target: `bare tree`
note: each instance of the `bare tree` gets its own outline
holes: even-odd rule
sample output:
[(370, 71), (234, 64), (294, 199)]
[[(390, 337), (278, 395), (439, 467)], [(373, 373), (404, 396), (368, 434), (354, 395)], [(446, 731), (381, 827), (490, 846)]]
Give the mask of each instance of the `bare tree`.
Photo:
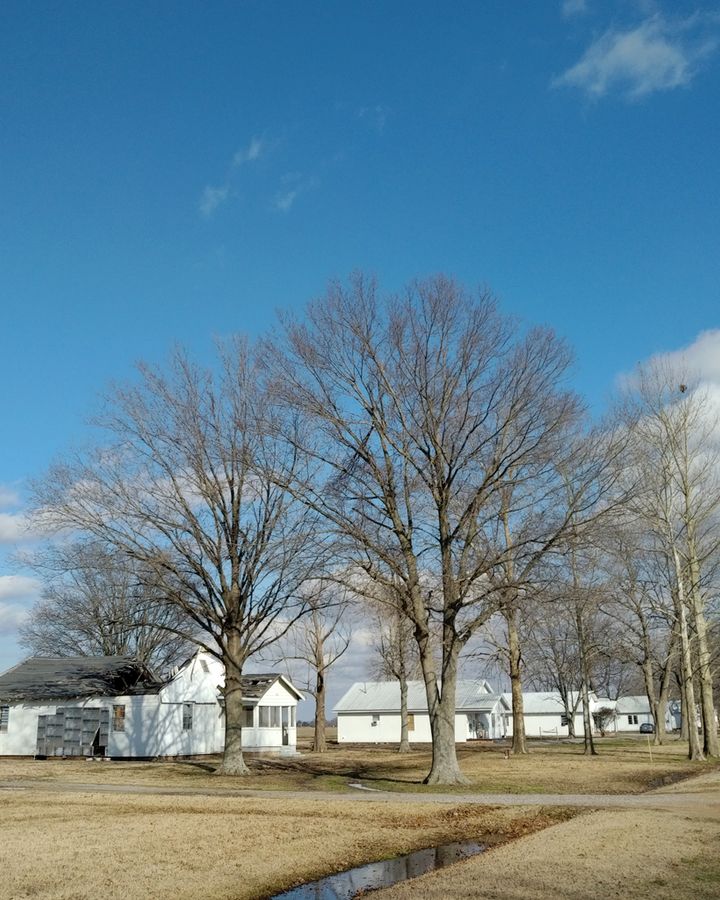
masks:
[[(707, 620), (709, 574), (717, 563), (720, 540), (718, 517), (720, 510), (720, 430), (708, 396), (686, 376), (659, 362), (638, 371), (632, 385), (628, 405), (633, 409), (635, 446), (630, 464), (643, 473), (643, 490), (636, 505), (636, 512), (655, 541), (657, 550), (665, 562), (675, 606), (683, 684), (683, 695), (688, 715), (689, 754), (691, 758), (720, 755), (714, 709), (713, 682)], [(693, 680), (696, 656), (703, 729), (703, 749), (699, 746), (694, 720), (695, 697)]]
[(323, 753), (327, 749), (326, 730), (326, 706), (327, 676), (330, 669), (344, 654), (349, 646), (352, 632), (350, 603), (343, 589), (329, 583), (312, 590), (307, 601), (307, 614), (296, 622), (288, 636), (288, 651), (284, 656), (285, 661), (299, 663), (306, 667), (308, 675), (302, 687), (314, 698), (315, 706), (313, 751)]
[(408, 705), (408, 682), (419, 674), (419, 664), (416, 644), (414, 640), (412, 623), (403, 610), (405, 606), (397, 591), (385, 591), (382, 599), (377, 599), (370, 609), (370, 620), (373, 628), (374, 638), (371, 647), (374, 658), (373, 669), (383, 679), (398, 680), (400, 691), (400, 732), (399, 753), (410, 752)]
[[(428, 783), (464, 782), (456, 758), (454, 724), (458, 658), (465, 644), (499, 607), (498, 591), (490, 576), (504, 560), (504, 551), (495, 541), (500, 492), (510, 471), (524, 471), (533, 459), (547, 459), (578, 402), (562, 387), (571, 355), (551, 332), (536, 328), (522, 335), (512, 321), (500, 314), (489, 294), (472, 300), (454, 282), (442, 277), (414, 284), (398, 299), (380, 302), (373, 282), (356, 275), (348, 289), (334, 284), (323, 301), (311, 305), (303, 323), (286, 322), (284, 340), (267, 345), (266, 359), (278, 398), (287, 409), (289, 446), (301, 452), (313, 477), (285, 479), (295, 495), (321, 514), (354, 548), (357, 565), (378, 584), (402, 586), (404, 611), (413, 624), (427, 697), (434, 751)], [(525, 554), (541, 550), (553, 537), (543, 530), (523, 536)], [(439, 666), (431, 644), (435, 622), (441, 635)]]
[(100, 423), (108, 437), (107, 444), (55, 465), (35, 490), (35, 507), (48, 525), (87, 533), (135, 562), (162, 593), (166, 603), (179, 609), (197, 628), (196, 640), (224, 663), (226, 675), (224, 693), (226, 732), (222, 774), (247, 774), (242, 752), (243, 708), (241, 678), (246, 659), (276, 641), (305, 610), (306, 601), (301, 588), (311, 572), (316, 573), (321, 536), (313, 533), (310, 512), (276, 484), (275, 471), (293, 471), (294, 463), (269, 436), (268, 405), (259, 390), (257, 372), (247, 346), (239, 339), (221, 349), (219, 373), (195, 365), (181, 352), (175, 353), (168, 374), (141, 365), (139, 385), (114, 389)]
[(178, 607), (164, 604), (162, 594), (153, 583), (151, 572), (142, 573), (132, 559), (94, 541), (72, 541), (36, 551), (25, 561), (44, 581), (42, 596), (21, 628), (21, 644), (40, 656), (69, 656), (116, 655), (133, 657), (154, 671), (164, 671), (191, 655), (193, 645), (185, 635), (191, 635), (196, 628)]

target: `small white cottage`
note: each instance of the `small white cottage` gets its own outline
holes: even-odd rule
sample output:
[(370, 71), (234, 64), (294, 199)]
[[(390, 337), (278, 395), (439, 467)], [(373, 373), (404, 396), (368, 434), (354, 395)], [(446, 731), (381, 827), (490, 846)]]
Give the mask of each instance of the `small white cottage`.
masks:
[[(148, 758), (205, 755), (223, 751), (225, 726), (222, 696), (225, 669), (210, 653), (199, 651), (162, 682), (135, 660), (119, 657), (30, 658), (0, 675), (0, 756), (108, 756), (114, 758)], [(243, 729), (243, 747), (249, 752), (295, 753), (296, 742), (296, 706), (302, 695), (280, 674), (257, 674), (243, 677), (243, 695), (246, 725)]]
[[(400, 713), (400, 684), (395, 682), (355, 682), (335, 706), (339, 743), (397, 743), (400, 739), (401, 720)], [(499, 738), (504, 736), (509, 708), (502, 696), (493, 692), (487, 681), (458, 681), (456, 698), (455, 733), (457, 742), (486, 738)], [(408, 684), (408, 739), (412, 743), (431, 742), (431, 735), (424, 682), (411, 680)]]
[[(563, 701), (559, 692), (523, 692), (523, 704), (525, 731), (527, 736), (547, 738), (569, 736), (569, 719)], [(582, 707), (576, 692), (571, 692), (570, 701), (575, 708), (573, 719), (574, 723), (575, 734), (580, 736), (583, 732), (583, 726)], [(591, 693), (591, 713), (595, 708), (597, 701), (595, 695)], [(508, 703), (512, 707), (511, 693), (503, 694)], [(512, 717), (510, 717), (508, 736), (512, 736)]]

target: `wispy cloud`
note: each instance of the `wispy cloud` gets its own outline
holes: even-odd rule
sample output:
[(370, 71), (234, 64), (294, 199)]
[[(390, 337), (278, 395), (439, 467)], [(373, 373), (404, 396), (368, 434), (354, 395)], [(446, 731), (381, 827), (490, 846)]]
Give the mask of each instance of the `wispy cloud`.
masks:
[(288, 213), (300, 196), (317, 187), (319, 182), (317, 176), (305, 177), (299, 173), (287, 173), (282, 180), (284, 185), (276, 194), (272, 204), (273, 208), (278, 211), (284, 213)]
[(360, 107), (357, 111), (357, 117), (362, 120), (381, 133), (384, 129), (391, 111), (387, 106), (378, 104), (374, 105)]
[(718, 43), (715, 33), (718, 23), (717, 16), (696, 14), (684, 20), (670, 20), (660, 15), (650, 17), (634, 28), (627, 30), (609, 29), (589, 47), (578, 62), (552, 82), (553, 87), (576, 87), (595, 99), (599, 98), (616, 89), (629, 99), (636, 100), (655, 92), (669, 90), (689, 84), (697, 72), (698, 64), (717, 49)]
[(258, 136), (253, 136), (248, 146), (237, 151), (233, 158), (233, 164), (236, 168), (246, 163), (258, 160), (263, 154), (266, 148), (266, 143), (264, 139)]
[(211, 186), (206, 186), (203, 191), (199, 204), (199, 208), (202, 215), (207, 218), (213, 215), (217, 208), (226, 202), (230, 193), (229, 184), (217, 187)]
[(564, 0), (561, 4), (561, 12), (564, 17), (569, 18), (578, 15), (582, 15), (588, 11), (588, 4), (587, 0)]

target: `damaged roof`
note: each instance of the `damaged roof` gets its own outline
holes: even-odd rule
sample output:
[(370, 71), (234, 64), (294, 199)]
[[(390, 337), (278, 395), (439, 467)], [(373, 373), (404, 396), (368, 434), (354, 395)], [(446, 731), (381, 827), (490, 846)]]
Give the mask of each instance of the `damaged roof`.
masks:
[(96, 696), (115, 696), (158, 692), (162, 685), (144, 665), (133, 659), (119, 656), (99, 657), (71, 657), (57, 658), (35, 657), (26, 660), (0, 675), (0, 700), (14, 702), (33, 700), (55, 700)]
[(257, 700), (261, 699), (270, 687), (277, 681), (281, 681), (288, 690), (295, 695), (298, 700), (302, 700), (303, 696), (286, 677), (277, 673), (264, 673), (262, 674), (249, 674), (241, 676), (241, 683), (243, 700)]

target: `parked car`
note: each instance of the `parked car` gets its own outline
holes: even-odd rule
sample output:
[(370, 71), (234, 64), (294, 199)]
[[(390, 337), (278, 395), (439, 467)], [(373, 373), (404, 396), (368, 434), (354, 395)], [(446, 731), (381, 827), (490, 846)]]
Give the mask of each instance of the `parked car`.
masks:
[(642, 723), (639, 730), (641, 734), (653, 734), (655, 731), (655, 727), (653, 723)]

